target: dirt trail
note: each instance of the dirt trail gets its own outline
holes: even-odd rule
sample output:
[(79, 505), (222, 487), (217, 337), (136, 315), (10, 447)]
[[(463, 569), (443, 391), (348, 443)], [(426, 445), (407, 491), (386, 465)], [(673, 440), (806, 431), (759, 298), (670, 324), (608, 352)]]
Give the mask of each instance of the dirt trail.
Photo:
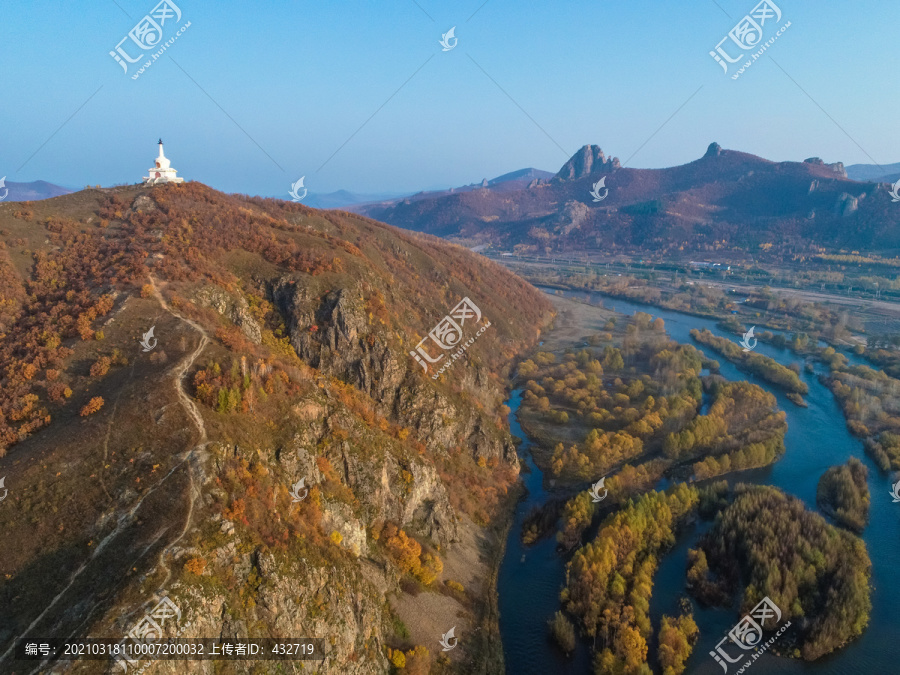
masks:
[(181, 315), (169, 307), (160, 292), (152, 276), (149, 277), (153, 293), (163, 309), (200, 332), (201, 338), (197, 347), (191, 355), (176, 368), (176, 390), (180, 401), (194, 421), (200, 433), (200, 440), (197, 445), (198, 448), (207, 442), (207, 431), (203, 420), (198, 408), (186, 391), (183, 380), (187, 373), (209, 341), (209, 336), (203, 327), (195, 322)]
[[(200, 339), (196, 348), (175, 370), (175, 386), (177, 394), (182, 405), (192, 419), (200, 435), (198, 442), (188, 454), (186, 461), (191, 459), (195, 451), (199, 450), (206, 446), (208, 437), (206, 428), (201, 414), (196, 404), (186, 391), (184, 380), (188, 372), (205, 347), (209, 342), (209, 336), (203, 327), (197, 323), (181, 315), (169, 307), (159, 290), (152, 276), (149, 278), (154, 296), (159, 302), (162, 308), (183, 322), (188, 324), (200, 333)], [(160, 552), (159, 561), (160, 566), (166, 570), (166, 576), (158, 589), (162, 590), (170, 580), (172, 572), (165, 560), (166, 555), (187, 533), (192, 522), (194, 508), (197, 496), (197, 490), (193, 467), (188, 463), (188, 468), (190, 480), (190, 502), (188, 511), (181, 533)]]
[[(98, 545), (90, 555), (71, 576), (68, 583), (51, 601), (47, 606), (20, 635), (26, 635), (52, 610), (80, 576), (105, 548), (111, 541), (115, 539), (132, 520), (145, 499), (156, 491), (179, 468), (187, 462), (190, 481), (190, 502), (188, 512), (181, 533), (160, 552), (159, 565), (166, 570), (166, 576), (159, 588), (163, 589), (171, 577), (171, 570), (165, 560), (165, 556), (187, 533), (191, 525), (197, 494), (194, 472), (190, 462), (196, 451), (206, 446), (208, 437), (204, 421), (197, 406), (187, 393), (184, 384), (185, 376), (209, 341), (209, 336), (203, 327), (168, 307), (151, 275), (150, 282), (154, 295), (163, 309), (201, 333), (198, 345), (192, 353), (178, 365), (174, 372), (175, 376), (175, 387), (180, 402), (194, 423), (200, 435), (199, 441), (191, 449), (180, 454), (178, 463), (162, 478), (142, 495), (132, 508), (120, 516), (115, 528)], [(0, 664), (9, 657), (15, 645), (15, 641), (0, 657)], [(42, 663), (33, 673), (39, 672), (47, 663)]]
[[(184, 457), (155, 485), (144, 493), (131, 509), (120, 515), (116, 527), (105, 537), (101, 540), (88, 559), (84, 561), (71, 576), (68, 583), (51, 601), (44, 610), (20, 635), (25, 635), (37, 625), (67, 592), (84, 571), (105, 549), (110, 542), (118, 536), (127, 525), (131, 523), (136, 513), (146, 498), (152, 494), (183, 464), (190, 459), (191, 452), (185, 453)], [(0, 664), (4, 661), (14, 649), (15, 641), (0, 657)]]

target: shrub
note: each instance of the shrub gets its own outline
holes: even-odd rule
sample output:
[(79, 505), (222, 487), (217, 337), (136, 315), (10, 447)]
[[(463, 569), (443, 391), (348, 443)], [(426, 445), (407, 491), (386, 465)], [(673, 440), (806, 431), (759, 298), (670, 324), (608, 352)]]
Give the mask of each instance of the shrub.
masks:
[(395, 616), (392, 621), (392, 626), (394, 634), (399, 637), (407, 641), (410, 637), (409, 629), (402, 620)]
[(207, 565), (207, 561), (200, 557), (192, 557), (184, 566), (185, 572), (201, 576)]
[(421, 645), (417, 645), (413, 649), (406, 651), (406, 673), (409, 675), (428, 675), (431, 671), (431, 661), (430, 654), (427, 648)]
[(94, 397), (80, 410), (80, 416), (87, 416), (92, 414), (100, 410), (104, 404), (104, 399), (101, 397)]
[(90, 371), (91, 377), (102, 377), (107, 374), (111, 363), (110, 357), (102, 356), (91, 366)]
[(459, 593), (464, 593), (465, 590), (463, 585), (453, 580), (446, 580), (445, 585), (452, 590)]
[(391, 657), (391, 663), (397, 668), (405, 668), (406, 664), (406, 659), (404, 653), (400, 650), (393, 650)]

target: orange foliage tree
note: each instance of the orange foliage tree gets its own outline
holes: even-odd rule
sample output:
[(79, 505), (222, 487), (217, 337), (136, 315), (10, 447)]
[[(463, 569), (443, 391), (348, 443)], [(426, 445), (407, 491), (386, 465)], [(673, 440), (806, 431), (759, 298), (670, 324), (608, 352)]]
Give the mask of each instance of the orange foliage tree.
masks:
[(97, 396), (99, 397), (94, 397), (81, 409), (80, 414), (83, 417), (90, 415), (98, 411), (103, 407), (104, 403), (104, 398)]

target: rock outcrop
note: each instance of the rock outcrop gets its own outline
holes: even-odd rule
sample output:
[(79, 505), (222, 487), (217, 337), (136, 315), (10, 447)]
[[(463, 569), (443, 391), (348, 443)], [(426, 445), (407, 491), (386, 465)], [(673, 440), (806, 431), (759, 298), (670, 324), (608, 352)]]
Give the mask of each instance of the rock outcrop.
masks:
[(574, 200), (569, 200), (565, 205), (560, 212), (557, 221), (555, 230), (565, 236), (570, 234), (573, 231), (589, 220), (591, 213), (591, 208), (582, 202)]
[(569, 159), (555, 176), (555, 180), (572, 180), (595, 174), (609, 173), (620, 168), (620, 163), (618, 158), (607, 159), (600, 147), (595, 145), (585, 145)]
[(804, 160), (804, 163), (820, 166), (828, 167), (839, 177), (844, 178), (848, 178), (848, 174), (844, 165), (843, 162), (838, 162), (830, 164), (826, 164), (820, 157), (813, 157)]
[(846, 217), (856, 213), (859, 209), (859, 199), (847, 193), (842, 193), (838, 198), (835, 205), (834, 210), (836, 214), (842, 217)]
[(835, 173), (837, 175), (842, 178), (848, 178), (848, 173), (843, 162), (837, 162), (829, 165)]
[(228, 318), (243, 331), (246, 337), (256, 344), (261, 344), (261, 328), (250, 312), (246, 299), (241, 296), (234, 296), (215, 286), (208, 286), (201, 289), (196, 293), (195, 300), (199, 305), (212, 308), (220, 314)]
[[(384, 333), (368, 321), (362, 295), (358, 288), (344, 288), (330, 292), (321, 298), (313, 298), (307, 287), (302, 287), (283, 277), (270, 286), (271, 297), (285, 318), (292, 344), (299, 356), (315, 368), (350, 383), (366, 393), (376, 402), (382, 414), (416, 431), (419, 438), (431, 449), (442, 452), (462, 441), (473, 457), (494, 458), (518, 467), (518, 459), (509, 437), (494, 433), (488, 419), (470, 406), (463, 407), (429, 383), (411, 376), (419, 367), (406, 353), (389, 347)], [(484, 367), (473, 364), (454, 371), (457, 387), (477, 393), (479, 398), (489, 394), (499, 396), (499, 391), (492, 389)]]
[[(169, 620), (164, 627), (164, 637), (199, 638), (255, 638), (260, 636), (252, 626), (265, 625), (272, 636), (320, 638), (328, 661), (303, 661), (312, 666), (327, 664), (326, 672), (340, 672), (346, 675), (374, 675), (388, 672), (390, 667), (384, 651), (384, 636), (389, 633), (384, 608), (384, 596), (396, 582), (371, 562), (362, 562), (363, 575), (345, 568), (312, 566), (302, 560), (282, 561), (270, 553), (257, 551), (240, 553), (232, 538), (219, 549), (237, 578), (253, 579), (253, 600), (237, 619), (231, 610), (225, 594), (217, 591), (215, 584), (207, 584), (202, 592), (198, 586), (174, 585), (167, 595), (183, 613), (179, 618)], [(208, 675), (218, 672), (214, 660), (186, 661), (158, 660), (151, 671), (171, 675), (181, 675), (186, 672)], [(123, 634), (131, 628), (135, 617), (123, 616), (116, 627)], [(261, 672), (234, 660), (235, 673)], [(149, 611), (161, 597), (155, 595), (144, 609)], [(152, 663), (148, 658), (139, 662), (138, 667)]]

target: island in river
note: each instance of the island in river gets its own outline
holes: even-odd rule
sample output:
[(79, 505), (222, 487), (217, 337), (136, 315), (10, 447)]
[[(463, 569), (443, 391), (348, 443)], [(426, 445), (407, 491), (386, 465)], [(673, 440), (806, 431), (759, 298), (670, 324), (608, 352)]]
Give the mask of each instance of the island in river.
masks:
[[(518, 421), (532, 436), (526, 449), (541, 474), (540, 499), (529, 498), (509, 536), (508, 550), (522, 551), (522, 560), (505, 559), (500, 574), (501, 629), (508, 672), (663, 672), (721, 672), (709, 652), (766, 592), (783, 605), (782, 622), (791, 621), (775, 649), (761, 658), (789, 673), (793, 662), (774, 655), (813, 659), (812, 673), (857, 672), (833, 669), (834, 658), (816, 661), (823, 653), (859, 654), (859, 646), (875, 628), (864, 631), (869, 620), (869, 564), (866, 544), (852, 533), (840, 532), (816, 513), (808, 489), (792, 498), (793, 487), (805, 488), (808, 481), (772, 480), (779, 468), (789, 462), (793, 446), (807, 463), (818, 458), (812, 446), (792, 444), (791, 417), (807, 423), (828, 416), (839, 451), (858, 450), (839, 417), (834, 420), (835, 400), (811, 372), (802, 375), (810, 391), (810, 409), (783, 410), (785, 394), (765, 382), (753, 383), (730, 364), (718, 368), (724, 379), (711, 374), (714, 355), (690, 345), (691, 328), (718, 330), (712, 321), (615, 301), (603, 309), (553, 298), (559, 312), (556, 329), (520, 372), (522, 389), (511, 402), (519, 404)], [(746, 556), (748, 564), (739, 572), (785, 578), (786, 559), (774, 558), (770, 566), (749, 565), (749, 549), (739, 547), (752, 523), (743, 517), (749, 503), (760, 499), (751, 483), (775, 485), (777, 498), (766, 492), (762, 508), (774, 527), (784, 513), (809, 521), (810, 539), (795, 538), (796, 549), (821, 560), (798, 595), (765, 583), (727, 585), (728, 575), (710, 550), (705, 571), (697, 560), (711, 523), (699, 517), (729, 512), (738, 557)], [(731, 455), (717, 447), (733, 435), (768, 432), (767, 439), (785, 440), (784, 420), (788, 423), (786, 456), (779, 450), (755, 470), (733, 473), (742, 466), (720, 466), (730, 483), (698, 483), (697, 465)], [(514, 655), (521, 640), (510, 634), (504, 612), (507, 569), (517, 564), (518, 586), (528, 582), (527, 568), (533, 564), (558, 585), (540, 592), (540, 615), (516, 622), (535, 652), (527, 664)], [(559, 612), (577, 628), (578, 641), (571, 663), (548, 636), (551, 626), (560, 626)], [(844, 575), (843, 600), (851, 610), (842, 618), (820, 591), (834, 575)], [(693, 580), (719, 584), (732, 603), (728, 610), (715, 609), (688, 577), (689, 563)], [(608, 494), (599, 504), (585, 497), (602, 477)], [(608, 311), (614, 303), (653, 315), (625, 317)], [(746, 414), (762, 414), (771, 425), (747, 424)], [(538, 518), (541, 507), (549, 502), (558, 518)], [(541, 525), (522, 542), (524, 521)], [(766, 345), (769, 357), (784, 360), (787, 356)], [(680, 443), (685, 430), (690, 430), (695, 443)], [(732, 403), (738, 392), (754, 394)], [(538, 481), (529, 475), (529, 490)]]

